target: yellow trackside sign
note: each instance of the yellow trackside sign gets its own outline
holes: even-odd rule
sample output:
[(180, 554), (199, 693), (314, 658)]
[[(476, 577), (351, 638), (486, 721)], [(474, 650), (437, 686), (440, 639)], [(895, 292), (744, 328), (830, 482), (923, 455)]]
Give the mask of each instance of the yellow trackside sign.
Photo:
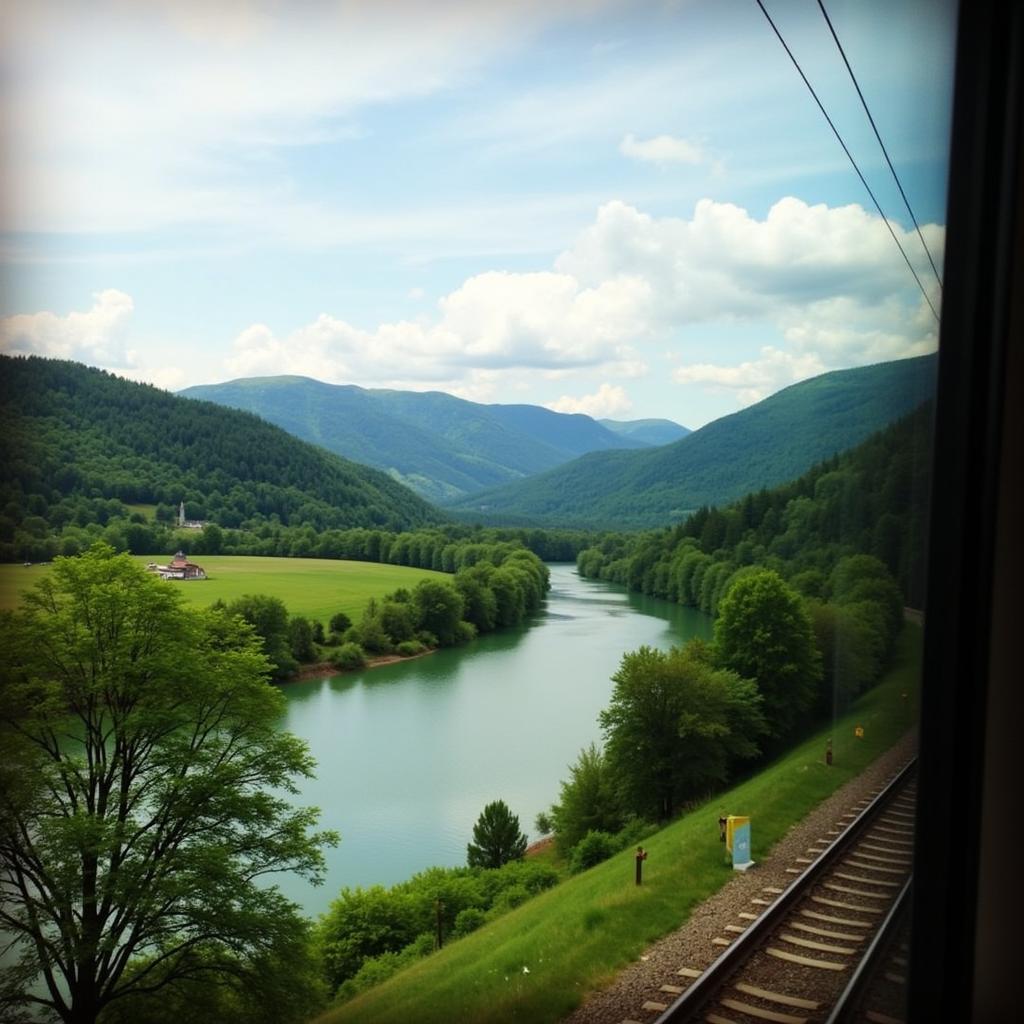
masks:
[(737, 816), (731, 815), (727, 817), (726, 840), (727, 849), (731, 852), (733, 867), (737, 870), (745, 870), (753, 864), (751, 857), (751, 828), (749, 816)]

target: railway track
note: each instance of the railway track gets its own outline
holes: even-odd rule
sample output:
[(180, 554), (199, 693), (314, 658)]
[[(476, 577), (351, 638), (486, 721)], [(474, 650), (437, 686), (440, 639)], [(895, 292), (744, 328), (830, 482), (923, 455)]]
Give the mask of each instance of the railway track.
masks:
[(907, 903), (912, 874), (916, 762), (911, 762), (883, 791), (848, 814), (787, 871), (795, 877), (786, 889), (766, 888), (715, 941), (725, 951), (703, 971), (680, 969), (680, 986), (664, 986), (662, 991), (678, 997), (670, 1005), (644, 1004), (647, 1012), (660, 1012), (653, 1024), (680, 1024), (699, 1021), (711, 1024), (832, 1024), (851, 1021), (894, 1024), (902, 1020), (902, 995), (907, 955), (905, 934), (899, 935), (900, 910)]

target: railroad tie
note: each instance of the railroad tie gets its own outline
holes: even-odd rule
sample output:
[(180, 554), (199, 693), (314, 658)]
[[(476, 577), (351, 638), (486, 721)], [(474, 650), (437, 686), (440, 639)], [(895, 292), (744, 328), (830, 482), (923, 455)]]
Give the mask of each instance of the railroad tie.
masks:
[(803, 956), (773, 947), (767, 947), (766, 952), (773, 957), (804, 966), (826, 970), (839, 971), (848, 970), (848, 965), (844, 963), (819, 959)]
[(816, 1001), (774, 992), (760, 988), (741, 982), (735, 985), (736, 989), (742, 993), (756, 997), (763, 1000), (799, 1009), (814, 1010), (818, 1009), (821, 1004)]
[(807, 1024), (808, 1018), (765, 1009), (733, 999), (721, 999), (721, 1005), (727, 1008), (758, 1019), (781, 1024)]
[(843, 955), (854, 955), (857, 951), (857, 947), (839, 946), (810, 940), (784, 933), (778, 937), (783, 941), (804, 948), (820, 952)]

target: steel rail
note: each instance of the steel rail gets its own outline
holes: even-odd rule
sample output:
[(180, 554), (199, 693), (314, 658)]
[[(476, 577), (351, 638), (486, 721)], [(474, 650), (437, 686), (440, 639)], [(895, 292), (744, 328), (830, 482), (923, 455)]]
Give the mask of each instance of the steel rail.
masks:
[(792, 909), (804, 896), (809, 888), (837, 862), (853, 842), (916, 770), (917, 760), (915, 756), (846, 828), (841, 835), (808, 866), (759, 916), (686, 990), (655, 1019), (654, 1024), (681, 1024), (698, 1004), (711, 997), (712, 993), (747, 960), (760, 945), (766, 936)]
[(899, 922), (901, 913), (909, 903), (913, 879), (911, 875), (889, 910), (845, 988), (838, 998), (825, 1024), (840, 1024), (848, 1012), (853, 1009), (854, 1003), (872, 976), (876, 964), (891, 935), (895, 925)]

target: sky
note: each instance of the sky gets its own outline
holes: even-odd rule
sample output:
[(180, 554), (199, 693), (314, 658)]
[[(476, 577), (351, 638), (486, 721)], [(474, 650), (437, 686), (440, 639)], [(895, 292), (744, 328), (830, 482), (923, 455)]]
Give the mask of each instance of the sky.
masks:
[[(693, 429), (824, 371), (923, 354), (937, 347), (937, 322), (891, 235), (754, 0), (587, 0), (307, 2), (300, 0), (17, 0), (0, 8), (0, 351), (73, 359), (172, 390), (242, 377), (294, 374), (369, 387), (446, 391), (474, 401), (535, 404), (617, 420), (665, 416)], [(954, 0), (827, 0), (826, 6), (941, 273), (955, 21)], [(766, 0), (766, 5), (857, 160), (936, 310), (941, 292), (816, 1)]]

